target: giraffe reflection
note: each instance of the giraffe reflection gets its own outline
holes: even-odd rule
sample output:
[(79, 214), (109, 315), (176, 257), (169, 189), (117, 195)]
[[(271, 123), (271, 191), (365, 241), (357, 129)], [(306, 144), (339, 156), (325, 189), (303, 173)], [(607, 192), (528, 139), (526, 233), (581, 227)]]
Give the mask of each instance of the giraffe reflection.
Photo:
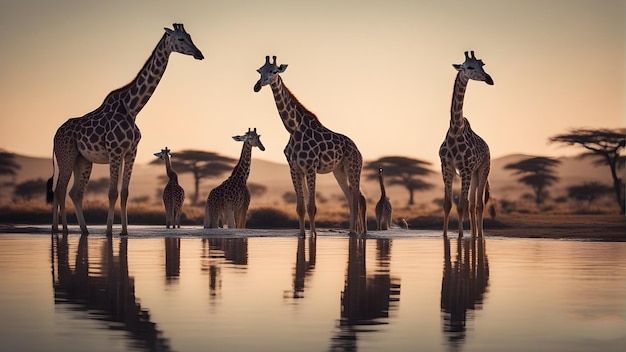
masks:
[[(389, 311), (397, 309), (397, 305), (400, 295), (400, 278), (390, 276), (391, 239), (376, 239), (376, 265), (369, 275), (366, 268), (366, 239), (351, 237), (349, 241), (349, 257), (344, 290), (341, 295), (341, 317), (337, 331), (331, 342), (330, 351), (349, 351), (356, 350), (356, 345), (359, 333), (374, 332), (378, 330), (374, 326), (388, 323)], [(361, 329), (360, 326), (367, 326)]]
[(180, 238), (171, 238), (167, 237), (164, 239), (165, 243), (165, 271), (166, 283), (171, 283), (178, 280), (180, 273), (180, 248), (181, 250)]
[(306, 248), (305, 237), (301, 236), (298, 237), (297, 251), (296, 256), (296, 263), (294, 271), (293, 291), (292, 298), (296, 299), (304, 297), (304, 294), (306, 278), (310, 276), (316, 264), (316, 236), (310, 235), (308, 243), (308, 261), (306, 254)]
[(483, 298), (489, 283), (489, 265), (485, 247), (485, 242), (483, 238), (474, 238), (465, 240), (461, 238), (457, 239), (457, 250), (454, 262), (452, 262), (450, 240), (444, 237), (444, 265), (441, 295), (441, 310), (443, 317), (443, 331), (451, 348), (461, 348), (466, 336), (466, 323), (468, 319), (468, 311), (470, 311), (469, 317), (470, 321), (474, 318), (471, 312), (482, 307)]
[(236, 270), (246, 270), (248, 262), (248, 242), (247, 238), (202, 238), (202, 259), (201, 270), (208, 273), (209, 277), (209, 294), (211, 299), (219, 298), (221, 291), (221, 272), (223, 264), (233, 264)]
[(116, 256), (113, 246), (113, 240), (110, 236), (100, 241), (92, 241), (92, 245), (102, 242), (100, 256), (90, 256), (88, 239), (88, 235), (82, 235), (77, 246), (75, 263), (73, 269), (70, 260), (70, 242), (67, 235), (60, 237), (53, 234), (51, 245), (53, 264), (52, 274), (55, 304), (72, 306), (69, 309), (90, 312), (99, 311), (105, 314), (86, 314), (82, 316), (99, 321), (103, 320), (122, 324), (123, 329), (129, 332), (129, 336), (133, 339), (132, 346), (140, 346), (148, 350), (167, 351), (171, 350), (168, 339), (162, 337), (162, 333), (150, 319), (150, 315), (147, 309), (141, 307), (139, 300), (135, 295), (134, 277), (129, 276), (127, 255), (128, 239), (123, 237), (119, 241), (119, 249)]

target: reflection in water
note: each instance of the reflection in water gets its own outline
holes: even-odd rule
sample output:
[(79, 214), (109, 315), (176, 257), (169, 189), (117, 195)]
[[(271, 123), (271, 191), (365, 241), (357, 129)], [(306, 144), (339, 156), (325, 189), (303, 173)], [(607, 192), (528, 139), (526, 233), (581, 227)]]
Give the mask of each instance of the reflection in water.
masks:
[(348, 268), (345, 281), (344, 290), (341, 295), (341, 317), (337, 331), (331, 342), (330, 351), (356, 351), (357, 345), (358, 333), (377, 331), (376, 325), (387, 324), (390, 310), (397, 309), (400, 293), (400, 278), (390, 276), (389, 264), (391, 256), (391, 239), (376, 239), (376, 264), (374, 269), (368, 274), (366, 267), (366, 238), (350, 237), (349, 242)]
[(309, 236), (308, 247), (308, 259), (307, 261), (305, 238), (304, 236), (299, 236), (298, 238), (296, 258), (296, 263), (294, 271), (293, 287), (292, 298), (296, 299), (304, 297), (305, 281), (307, 277), (309, 277), (315, 267), (316, 259), (316, 236)]
[(209, 296), (213, 299), (220, 296), (221, 286), (221, 266), (224, 264), (234, 264), (236, 267), (246, 269), (248, 262), (248, 238), (202, 238), (202, 259), (201, 270), (209, 273)]
[[(142, 308), (135, 296), (134, 278), (129, 276), (127, 255), (128, 247), (127, 238), (120, 238), (118, 255), (114, 256), (113, 239), (109, 237), (102, 243), (102, 249), (99, 256), (89, 256), (88, 236), (81, 236), (78, 245), (75, 263), (73, 271), (70, 262), (68, 236), (64, 235), (59, 239), (58, 235), (53, 235), (51, 252), (56, 256), (57, 269), (52, 271), (55, 304), (70, 304), (73, 308), (88, 312), (93, 319), (121, 323), (121, 328), (129, 332), (135, 344), (133, 347), (158, 351), (170, 351), (169, 341), (162, 337), (162, 332), (158, 330), (155, 323), (151, 322), (148, 310)], [(95, 310), (104, 314), (94, 314)]]
[[(454, 349), (461, 348), (466, 336), (466, 326), (468, 311), (473, 311), (482, 307), (482, 302), (489, 283), (489, 265), (486, 253), (484, 238), (457, 239), (457, 250), (455, 260), (452, 264), (450, 239), (444, 237), (444, 265), (441, 294), (441, 310), (443, 317), (443, 331), (448, 341), (449, 346)], [(470, 316), (470, 321), (474, 317)]]
[(180, 238), (173, 238), (165, 237), (165, 271), (166, 283), (171, 283), (177, 281), (180, 275)]

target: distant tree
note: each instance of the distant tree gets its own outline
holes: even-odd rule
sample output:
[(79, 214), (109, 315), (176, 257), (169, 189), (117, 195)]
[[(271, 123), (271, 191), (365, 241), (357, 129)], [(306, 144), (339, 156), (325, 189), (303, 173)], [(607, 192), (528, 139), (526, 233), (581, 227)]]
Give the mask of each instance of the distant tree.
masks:
[(530, 157), (518, 162), (505, 165), (504, 169), (515, 170), (514, 175), (521, 175), (517, 182), (530, 186), (533, 190), (535, 203), (539, 206), (543, 203), (548, 196), (546, 188), (559, 180), (554, 171), (553, 168), (559, 164), (559, 160), (546, 157)]
[[(192, 204), (198, 204), (200, 183), (202, 179), (210, 177), (217, 177), (227, 172), (232, 171), (234, 165), (235, 159), (223, 156), (216, 153), (196, 150), (184, 150), (180, 152), (172, 154), (172, 167), (179, 175), (183, 173), (192, 173), (194, 180), (194, 192), (191, 198)], [(155, 159), (149, 164), (161, 164), (164, 162), (160, 159)]]
[(45, 194), (46, 188), (46, 181), (41, 178), (32, 180), (28, 180), (18, 184), (16, 186), (13, 193), (14, 194), (14, 198), (18, 199), (31, 200), (34, 198), (41, 196), (42, 200)]
[(367, 173), (366, 178), (370, 180), (378, 180), (378, 168), (381, 167), (384, 169), (385, 181), (387, 185), (399, 185), (405, 187), (409, 193), (409, 199), (408, 204), (411, 205), (415, 204), (414, 197), (414, 192), (431, 189), (434, 186), (424, 180), (420, 177), (435, 173), (427, 167), (431, 165), (431, 163), (417, 159), (399, 156), (388, 156), (369, 162), (364, 165), (364, 169)]
[(247, 185), (251, 195), (253, 197), (261, 196), (267, 192), (267, 187), (264, 185), (258, 183), (248, 182)]
[(103, 177), (94, 180), (90, 180), (84, 193), (99, 194), (107, 194), (109, 189), (110, 184), (110, 180), (109, 177)]
[(572, 129), (567, 133), (553, 136), (549, 138), (549, 142), (554, 143), (561, 143), (567, 145), (576, 145), (588, 149), (579, 156), (594, 158), (596, 164), (609, 166), (613, 182), (613, 189), (616, 196), (616, 200), (620, 208), (621, 214), (625, 214), (626, 209), (624, 193), (624, 180), (618, 176), (618, 169), (624, 165), (624, 157), (620, 155), (620, 151), (626, 147), (626, 128), (620, 128), (616, 129)]
[(580, 203), (586, 202), (589, 206), (596, 200), (611, 193), (613, 191), (611, 186), (597, 182), (587, 182), (580, 185), (571, 186), (567, 188), (568, 197)]
[(0, 148), (0, 176), (10, 176), (13, 181), (0, 184), (3, 186), (7, 185), (11, 185), (15, 183), (15, 179), (17, 172), (21, 167), (15, 160), (15, 154), (7, 152)]

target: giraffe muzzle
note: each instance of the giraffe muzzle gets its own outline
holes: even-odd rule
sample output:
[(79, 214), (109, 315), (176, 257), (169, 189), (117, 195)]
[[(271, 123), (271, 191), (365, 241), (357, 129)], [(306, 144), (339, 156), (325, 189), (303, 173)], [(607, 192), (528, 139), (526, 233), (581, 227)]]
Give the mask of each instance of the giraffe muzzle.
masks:
[(261, 82), (261, 80), (259, 80), (254, 86), (254, 92), (258, 92), (260, 91), (262, 87)]

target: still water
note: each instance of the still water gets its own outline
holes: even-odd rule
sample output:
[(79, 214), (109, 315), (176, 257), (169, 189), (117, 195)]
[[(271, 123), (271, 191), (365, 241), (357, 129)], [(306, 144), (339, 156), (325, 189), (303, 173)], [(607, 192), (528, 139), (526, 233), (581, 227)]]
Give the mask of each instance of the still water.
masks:
[(620, 243), (488, 237), (484, 239), (443, 239), (437, 232), (396, 230), (370, 233), (366, 239), (354, 239), (341, 232), (321, 231), (316, 238), (299, 238), (290, 231), (243, 230), (177, 231), (135, 226), (129, 238), (71, 235), (0, 234), (0, 351), (430, 351), (623, 351), (626, 344), (626, 243)]

